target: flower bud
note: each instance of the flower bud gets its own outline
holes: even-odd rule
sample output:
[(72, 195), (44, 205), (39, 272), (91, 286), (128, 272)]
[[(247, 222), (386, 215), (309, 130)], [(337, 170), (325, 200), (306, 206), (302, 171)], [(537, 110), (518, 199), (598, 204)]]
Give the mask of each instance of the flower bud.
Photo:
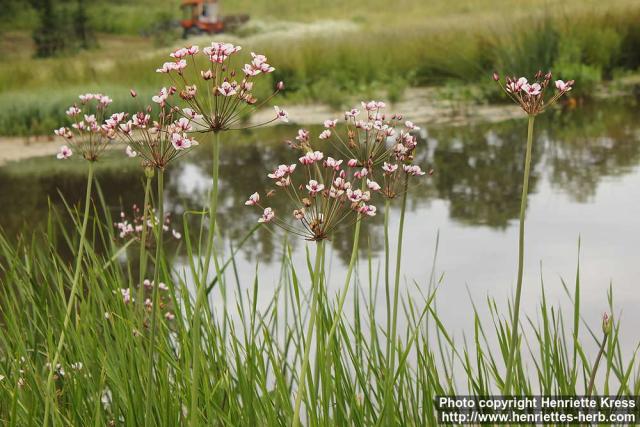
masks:
[(612, 329), (612, 319), (606, 312), (603, 314), (602, 321), (602, 328), (603, 332), (607, 335), (611, 333)]
[(285, 85), (283, 81), (279, 81), (276, 86), (276, 89), (280, 91), (284, 89), (285, 87)]
[(494, 72), (493, 75), (493, 80), (497, 82), (498, 80), (499, 82), (499, 74), (496, 72)]
[(133, 89), (131, 89), (130, 92), (131, 97), (135, 98), (137, 96), (137, 92)]

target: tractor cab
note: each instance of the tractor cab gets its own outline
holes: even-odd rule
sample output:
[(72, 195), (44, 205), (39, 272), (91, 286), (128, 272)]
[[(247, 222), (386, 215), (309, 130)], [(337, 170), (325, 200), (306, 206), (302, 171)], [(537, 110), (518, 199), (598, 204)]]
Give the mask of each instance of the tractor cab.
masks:
[(219, 13), (219, 5), (218, 0), (183, 0), (181, 6), (183, 17), (180, 23), (184, 31), (185, 38), (191, 35), (195, 35), (205, 33), (209, 34), (222, 32), (224, 28), (224, 22)]

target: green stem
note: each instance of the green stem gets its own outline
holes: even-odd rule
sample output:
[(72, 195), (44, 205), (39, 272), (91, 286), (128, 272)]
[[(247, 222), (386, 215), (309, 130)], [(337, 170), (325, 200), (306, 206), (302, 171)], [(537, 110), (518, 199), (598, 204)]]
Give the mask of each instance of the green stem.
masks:
[(85, 198), (85, 206), (78, 250), (76, 258), (76, 264), (69, 299), (67, 303), (66, 312), (61, 333), (53, 360), (50, 367), (46, 385), (45, 412), (43, 426), (48, 426), (50, 407), (51, 403), (55, 404), (55, 390), (52, 391), (54, 374), (65, 340), (65, 334), (69, 324), (75, 301), (80, 285), (80, 275), (83, 257), (86, 244), (86, 232), (88, 224), (90, 205), (90, 200), (94, 170), (94, 166), (93, 162), (89, 162), (89, 166), (87, 178), (87, 186)]
[(503, 390), (503, 394), (510, 394), (511, 387), (516, 350), (518, 340), (518, 331), (520, 304), (523, 278), (524, 250), (524, 237), (525, 215), (527, 204), (528, 190), (533, 141), (534, 119), (535, 115), (529, 115), (527, 141), (522, 193), (519, 223), (519, 245), (518, 268), (517, 284), (512, 324), (512, 331), (509, 348), (509, 357), (507, 363), (506, 379)]
[[(384, 233), (385, 247), (385, 285), (386, 307), (386, 312), (387, 328), (391, 329), (391, 306), (390, 283), (390, 261), (389, 238), (389, 229), (390, 207), (391, 201), (387, 198), (385, 201)], [(390, 345), (391, 341), (387, 339), (387, 356), (390, 352)]]
[(147, 263), (146, 244), (148, 215), (147, 215), (153, 175), (146, 172), (146, 179), (142, 220), (142, 226), (139, 256), (139, 280), (138, 301), (144, 312), (144, 288), (143, 283), (145, 279)]
[(593, 367), (588, 386), (586, 394), (587, 397), (591, 396), (594, 386), (595, 378), (599, 364), (604, 353), (606, 344), (607, 344), (608, 335), (609, 334), (605, 333), (603, 339), (603, 340), (598, 353)]
[[(201, 314), (202, 306), (207, 298), (207, 277), (211, 259), (214, 254), (214, 246), (218, 199), (219, 162), (220, 158), (220, 134), (214, 132), (213, 153), (212, 182), (213, 186), (210, 199), (209, 212), (209, 232), (201, 281), (198, 286), (193, 316), (192, 343), (192, 371), (191, 394), (190, 425), (194, 427), (198, 425), (198, 419), (197, 415), (198, 407), (198, 393), (200, 370), (200, 366), (199, 362), (201, 355)], [(221, 284), (220, 269), (217, 260), (214, 263), (216, 271), (216, 280)]]
[[(401, 210), (398, 234), (394, 283), (392, 316), (391, 323), (391, 330), (388, 337), (388, 347), (389, 351), (386, 384), (384, 414), (387, 418), (391, 416), (391, 409), (390, 400), (392, 395), (394, 379), (395, 359), (395, 341), (397, 333), (397, 318), (399, 294), (400, 281), (403, 237), (409, 178), (406, 174), (402, 199)], [(388, 419), (386, 424), (390, 425), (390, 419)]]
[(213, 254), (215, 235), (215, 229), (217, 216), (218, 196), (219, 165), (220, 155), (220, 133), (214, 133), (213, 150), (212, 183), (213, 186), (210, 199), (209, 210), (209, 233), (205, 255), (203, 275), (203, 283), (207, 284), (207, 277), (211, 259)]
[(154, 381), (153, 377), (154, 365), (155, 337), (156, 337), (158, 310), (158, 292), (161, 274), (162, 264), (163, 241), (164, 209), (164, 200), (163, 196), (164, 190), (163, 186), (164, 176), (164, 169), (158, 169), (157, 182), (157, 189), (158, 211), (156, 245), (154, 280), (152, 292), (151, 335), (150, 336), (147, 363), (149, 363), (148, 376), (148, 380), (146, 389), (145, 420), (145, 426), (152, 425), (151, 402), (154, 400), (151, 393)]
[(310, 353), (312, 340), (317, 313), (320, 294), (321, 274), (321, 261), (323, 257), (323, 241), (317, 242), (315, 262), (312, 286), (312, 303), (310, 316), (305, 339), (304, 357), (299, 377), (299, 387), (296, 395), (292, 425), (292, 427), (298, 427), (300, 424), (300, 410), (302, 397), (305, 393), (307, 371), (309, 366)]
[[(343, 288), (338, 302), (338, 306), (327, 338), (325, 341), (325, 352), (334, 335), (343, 310), (343, 308), (350, 285), (353, 271), (358, 257), (359, 239), (361, 227), (362, 216), (359, 213), (356, 221), (354, 233), (354, 238), (350, 260)], [(366, 181), (362, 181), (361, 188), (363, 192), (366, 187)]]

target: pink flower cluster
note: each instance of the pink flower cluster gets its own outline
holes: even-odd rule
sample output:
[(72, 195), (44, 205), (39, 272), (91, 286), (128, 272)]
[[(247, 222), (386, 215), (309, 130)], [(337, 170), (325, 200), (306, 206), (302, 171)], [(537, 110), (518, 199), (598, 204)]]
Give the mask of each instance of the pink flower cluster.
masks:
[[(153, 232), (159, 221), (159, 219), (152, 210), (148, 213), (148, 217), (145, 224), (143, 216), (140, 209), (137, 205), (133, 205), (132, 210), (132, 217), (130, 220), (124, 211), (120, 213), (120, 221), (114, 223), (114, 226), (118, 232), (118, 236), (123, 239), (132, 238), (140, 241), (143, 230), (147, 226), (146, 245), (153, 246)], [(171, 219), (170, 215), (166, 215), (162, 224), (162, 228), (165, 233), (170, 233), (174, 238), (178, 240), (182, 237), (181, 233), (171, 227)]]
[(520, 105), (525, 112), (530, 115), (538, 115), (551, 105), (552, 105), (563, 95), (572, 89), (574, 82), (573, 80), (568, 81), (556, 80), (554, 84), (556, 91), (546, 100), (544, 95), (552, 80), (552, 76), (551, 72), (544, 74), (539, 70), (531, 83), (526, 77), (511, 77), (507, 76), (503, 85), (498, 74), (494, 73), (493, 78), (514, 102)]
[[(337, 226), (349, 218), (355, 221), (357, 212), (364, 216), (375, 216), (377, 207), (369, 204), (372, 192), (358, 188), (361, 182), (356, 178), (349, 181), (347, 171), (342, 168), (343, 160), (327, 157), (320, 151), (308, 151), (298, 159), (300, 164), (282, 164), (266, 175), (273, 181), (275, 188), (267, 193), (268, 198), (279, 192), (284, 193), (295, 205), (292, 215), (294, 222), (293, 226), (285, 219), (277, 217), (272, 207), (262, 205), (259, 193), (253, 193), (244, 205), (259, 207), (262, 211), (258, 223), (273, 223), (294, 234), (315, 241), (326, 239)], [(301, 169), (300, 173), (302, 181), (297, 181), (295, 173)], [(304, 138), (305, 134), (299, 134)]]
[[(164, 105), (172, 91), (177, 91), (181, 99), (187, 103), (189, 109), (197, 113), (198, 118), (193, 118), (198, 128), (214, 131), (219, 131), (237, 128), (248, 111), (258, 108), (284, 88), (284, 83), (278, 83), (273, 94), (259, 104), (253, 92), (255, 80), (258, 75), (272, 73), (276, 69), (269, 64), (266, 56), (252, 52), (250, 62), (239, 69), (233, 68), (232, 59), (243, 48), (229, 43), (214, 42), (201, 50), (196, 46), (190, 46), (178, 49), (170, 54), (173, 60), (165, 63), (155, 71), (169, 75), (172, 82), (172, 88), (162, 91), (153, 101)], [(287, 122), (287, 112), (276, 107), (276, 116), (270, 121), (281, 120)]]
[[(419, 145), (415, 133), (421, 129), (411, 121), (403, 120), (403, 115), (395, 114), (388, 115), (385, 113), (386, 103), (379, 101), (369, 101), (360, 103), (361, 109), (356, 107), (344, 113), (345, 132), (341, 132), (338, 125), (338, 119), (329, 119), (324, 121), (324, 128), (318, 136), (319, 141), (326, 144), (328, 149), (336, 150), (339, 155), (348, 158), (347, 166), (355, 169), (349, 173), (357, 180), (367, 179), (370, 184), (369, 189), (386, 197), (393, 198), (402, 190), (397, 188), (405, 176), (420, 176), (425, 174), (418, 165), (413, 165), (415, 149)], [(309, 151), (301, 160), (303, 164), (312, 162), (311, 153), (315, 152), (310, 143), (310, 134), (307, 130), (301, 129), (293, 142), (288, 143), (293, 147)], [(381, 185), (375, 180), (380, 180)]]
[(111, 97), (98, 93), (79, 94), (80, 106), (74, 104), (66, 110), (66, 114), (72, 121), (71, 127), (61, 127), (54, 130), (54, 134), (64, 139), (66, 143), (60, 147), (56, 157), (62, 160), (70, 158), (76, 150), (87, 160), (96, 161), (109, 142), (115, 138), (117, 128), (124, 117), (124, 113), (115, 113), (107, 118), (106, 109), (112, 102)]
[[(171, 299), (167, 296), (163, 296), (161, 295), (159, 299), (159, 308), (164, 311), (164, 318), (169, 321), (175, 319), (175, 314), (170, 310)], [(120, 288), (120, 294), (122, 298), (122, 302), (126, 305), (136, 302), (132, 293), (137, 291), (130, 288)], [(152, 293), (153, 289), (156, 287), (155, 282), (148, 279), (145, 279), (142, 284), (137, 288), (142, 292), (142, 295)], [(143, 301), (144, 305), (145, 311), (150, 313), (153, 308), (153, 303), (151, 298), (145, 297)], [(163, 292), (167, 292), (170, 288), (164, 283), (159, 281), (157, 288)], [(105, 313), (105, 318), (109, 318), (110, 316), (106, 316), (109, 313)]]
[(158, 94), (152, 97), (152, 101), (160, 105), (160, 110), (157, 117), (153, 122), (150, 112), (154, 111), (150, 106), (144, 111), (138, 112), (126, 121), (127, 116), (120, 117), (119, 125), (115, 129), (116, 133), (127, 145), (125, 152), (128, 157), (136, 157), (140, 156), (145, 166), (151, 166), (157, 168), (164, 168), (171, 161), (179, 157), (198, 145), (198, 141), (189, 135), (194, 129), (194, 123), (202, 117), (196, 112), (188, 108), (181, 110), (176, 107), (168, 108), (167, 101), (175, 92), (175, 88), (162, 88)]

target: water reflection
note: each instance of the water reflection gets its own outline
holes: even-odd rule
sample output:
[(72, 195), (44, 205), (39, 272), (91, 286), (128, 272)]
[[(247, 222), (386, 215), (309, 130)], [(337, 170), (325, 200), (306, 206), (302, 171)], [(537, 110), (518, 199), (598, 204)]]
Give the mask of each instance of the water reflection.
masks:
[[(411, 189), (409, 208), (429, 218), (430, 204), (437, 199), (447, 201), (450, 220), (470, 226), (487, 226), (498, 230), (505, 229), (519, 212), (526, 126), (524, 121), (512, 121), (499, 124), (431, 128), (422, 135), (422, 147), (418, 160), (423, 169), (434, 168), (434, 177), (423, 179)], [(632, 100), (616, 100), (545, 115), (537, 122), (537, 138), (533, 154), (530, 194), (535, 196), (542, 181), (548, 181), (554, 191), (560, 190), (578, 203), (590, 202), (600, 181), (606, 177), (635, 173), (633, 167), (640, 163), (639, 126), (635, 120), (636, 102)], [(227, 239), (238, 240), (256, 222), (256, 212), (243, 206), (246, 197), (255, 191), (263, 192), (270, 184), (265, 172), (281, 162), (294, 162), (298, 156), (282, 142), (295, 134), (295, 128), (277, 127), (251, 132), (226, 133), (222, 152), (219, 219), (222, 231)], [(31, 229), (46, 222), (49, 198), (54, 206), (63, 208), (58, 189), (70, 203), (79, 203), (84, 192), (85, 179), (83, 162), (60, 162), (43, 157), (0, 167), (0, 178), (3, 183), (0, 193), (0, 204), (8, 208), (0, 218), (0, 224), (9, 236), (14, 236), (27, 225)], [(167, 173), (166, 186), (168, 209), (178, 222), (185, 209), (202, 209), (207, 203), (212, 166), (207, 142), (201, 148), (173, 166)], [(98, 166), (97, 175), (108, 206), (115, 212), (142, 201), (141, 174), (136, 162), (111, 154)], [(260, 230), (246, 247), (245, 256), (250, 259), (260, 258), (262, 264), (271, 262), (278, 252), (279, 238), (267, 230)], [(361, 250), (379, 251), (383, 243), (381, 224), (382, 215), (364, 223), (362, 233), (368, 243)], [(347, 257), (351, 249), (351, 232), (339, 231), (330, 241), (339, 256)], [(280, 197), (272, 201), (276, 211), (285, 212), (290, 209)], [(194, 227), (199, 227), (200, 216), (191, 214), (188, 219)]]

